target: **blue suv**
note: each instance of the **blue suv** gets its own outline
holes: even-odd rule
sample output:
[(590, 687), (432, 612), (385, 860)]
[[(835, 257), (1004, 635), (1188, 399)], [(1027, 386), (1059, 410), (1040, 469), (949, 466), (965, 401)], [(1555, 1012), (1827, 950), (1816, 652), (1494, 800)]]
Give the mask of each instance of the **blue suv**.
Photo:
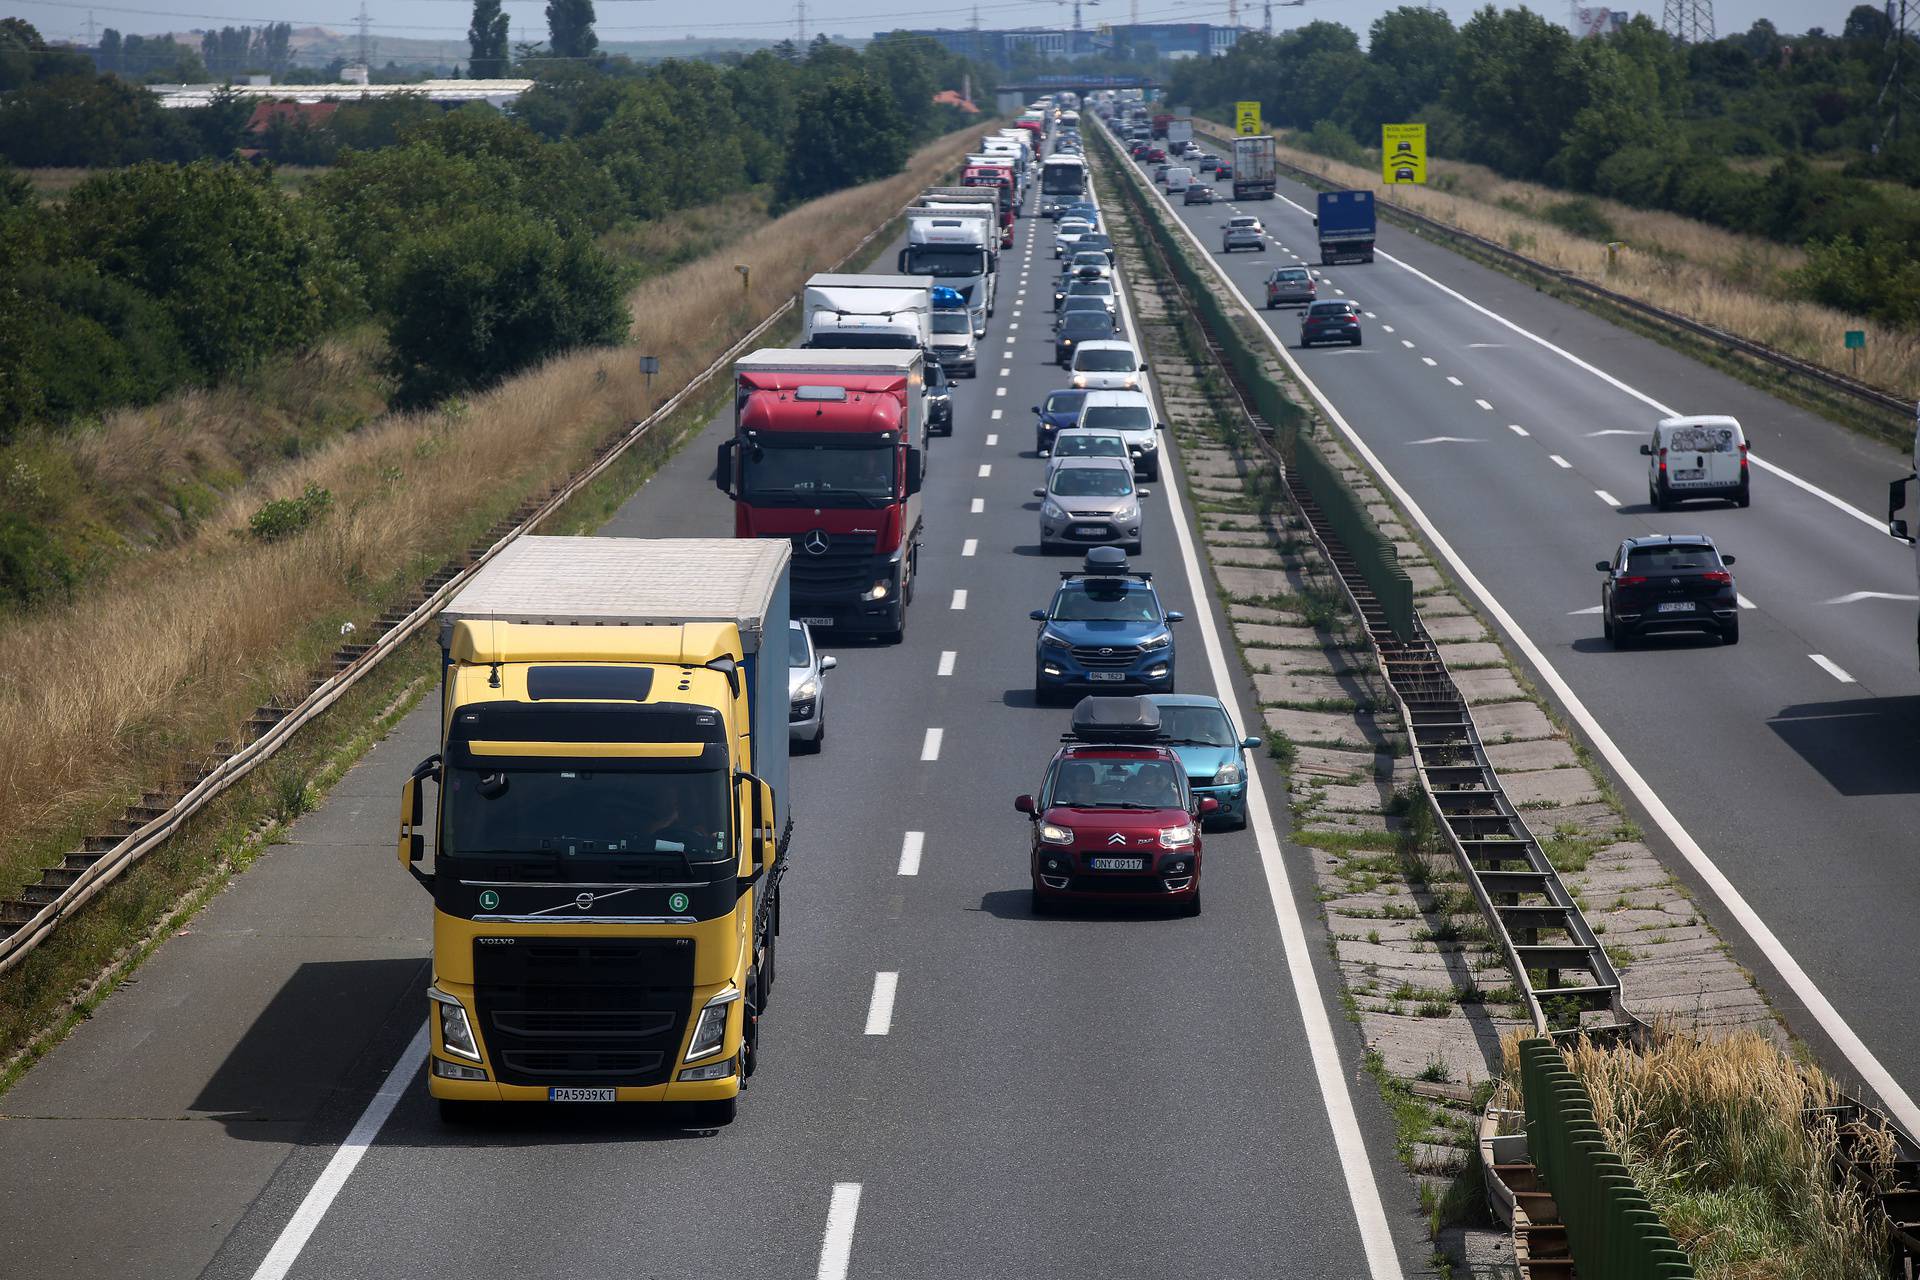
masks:
[(1175, 649), (1171, 625), (1183, 620), (1184, 614), (1164, 610), (1148, 573), (1131, 571), (1122, 549), (1104, 546), (1088, 552), (1082, 571), (1064, 571), (1050, 607), (1029, 614), (1041, 624), (1036, 643), (1034, 686), (1036, 702), (1043, 705), (1076, 693), (1171, 693), (1175, 686)]

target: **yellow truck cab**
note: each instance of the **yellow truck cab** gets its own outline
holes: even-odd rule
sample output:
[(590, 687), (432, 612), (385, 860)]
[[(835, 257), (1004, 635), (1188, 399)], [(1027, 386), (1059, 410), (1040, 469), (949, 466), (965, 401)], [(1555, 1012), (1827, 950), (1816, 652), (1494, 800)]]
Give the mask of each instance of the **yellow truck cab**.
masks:
[[(756, 1066), (757, 1022), (773, 979), (779, 881), (786, 867), (788, 544), (769, 540), (525, 537), (509, 545), (451, 600), (442, 615), (442, 746), (405, 783), (398, 858), (434, 898), (429, 1087), (447, 1120), (470, 1119), (487, 1102), (687, 1103), (702, 1127), (731, 1121), (739, 1091)], [(425, 822), (427, 783), (435, 783), (434, 823)]]

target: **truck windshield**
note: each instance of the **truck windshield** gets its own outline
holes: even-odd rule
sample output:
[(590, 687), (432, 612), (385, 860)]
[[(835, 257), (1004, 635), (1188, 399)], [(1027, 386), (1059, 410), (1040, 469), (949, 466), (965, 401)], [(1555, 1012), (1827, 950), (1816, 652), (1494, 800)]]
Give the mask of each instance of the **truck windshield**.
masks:
[(723, 772), (614, 769), (600, 767), (606, 762), (585, 759), (548, 768), (449, 768), (444, 798), (442, 854), (461, 858), (518, 857), (535, 854), (571, 859), (675, 855), (675, 863), (730, 861), (729, 786)]
[(746, 451), (743, 470), (743, 496), (752, 504), (836, 507), (881, 505), (893, 499), (896, 491), (897, 451), (892, 443), (847, 446), (787, 445), (771, 439), (762, 441), (759, 448)]
[(978, 247), (927, 245), (909, 247), (906, 274), (942, 278), (974, 277), (984, 274), (986, 254)]
[(834, 331), (816, 331), (805, 344), (812, 349), (846, 350), (851, 349), (918, 349), (920, 344), (912, 334), (849, 330)]
[(936, 312), (933, 316), (933, 329), (935, 333), (954, 334), (967, 334), (972, 332), (972, 319), (966, 312)]

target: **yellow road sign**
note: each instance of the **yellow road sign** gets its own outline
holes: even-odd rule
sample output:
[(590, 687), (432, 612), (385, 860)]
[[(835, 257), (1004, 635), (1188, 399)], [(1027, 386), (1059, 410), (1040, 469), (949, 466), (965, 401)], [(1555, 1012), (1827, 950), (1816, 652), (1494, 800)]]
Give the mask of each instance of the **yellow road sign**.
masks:
[(1382, 125), (1382, 180), (1387, 184), (1425, 184), (1427, 173), (1426, 125), (1422, 122)]
[(1236, 106), (1236, 134), (1243, 136), (1258, 136), (1264, 133), (1261, 116), (1261, 103), (1257, 101), (1237, 101)]

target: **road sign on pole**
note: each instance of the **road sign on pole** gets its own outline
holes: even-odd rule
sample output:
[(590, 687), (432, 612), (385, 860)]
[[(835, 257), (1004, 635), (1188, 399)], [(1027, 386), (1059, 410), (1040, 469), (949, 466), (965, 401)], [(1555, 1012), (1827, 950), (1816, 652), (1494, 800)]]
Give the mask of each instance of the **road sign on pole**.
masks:
[(1261, 116), (1261, 103), (1257, 101), (1236, 101), (1236, 134), (1240, 136), (1258, 136), (1264, 133)]
[(1427, 161), (1426, 126), (1423, 122), (1398, 124), (1383, 124), (1382, 129), (1382, 181), (1387, 184), (1422, 184), (1426, 183)]
[(1844, 331), (1844, 347), (1851, 352), (1852, 373), (1857, 377), (1859, 370), (1859, 353), (1866, 347), (1866, 332), (1859, 330)]

